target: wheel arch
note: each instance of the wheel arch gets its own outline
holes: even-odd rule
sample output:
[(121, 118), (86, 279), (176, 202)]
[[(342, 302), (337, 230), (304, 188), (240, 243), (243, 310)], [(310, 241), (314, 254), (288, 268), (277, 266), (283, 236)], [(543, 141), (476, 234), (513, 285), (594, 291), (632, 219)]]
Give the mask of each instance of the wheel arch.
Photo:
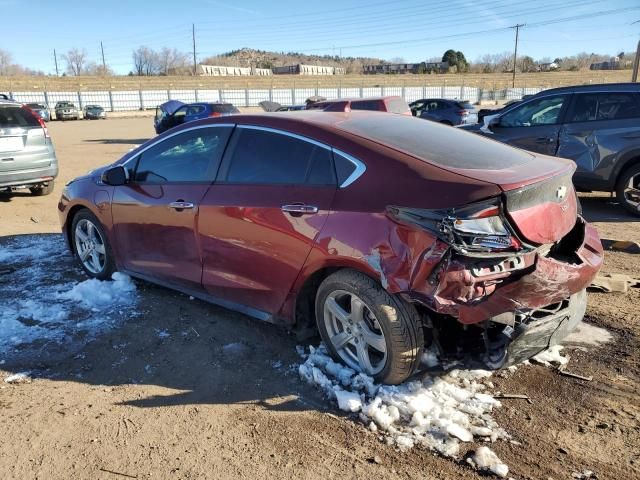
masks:
[(627, 171), (640, 163), (640, 148), (639, 148), (624, 153), (619, 159), (617, 163), (617, 167), (613, 173), (611, 181), (612, 188), (613, 190), (617, 189), (619, 180)]

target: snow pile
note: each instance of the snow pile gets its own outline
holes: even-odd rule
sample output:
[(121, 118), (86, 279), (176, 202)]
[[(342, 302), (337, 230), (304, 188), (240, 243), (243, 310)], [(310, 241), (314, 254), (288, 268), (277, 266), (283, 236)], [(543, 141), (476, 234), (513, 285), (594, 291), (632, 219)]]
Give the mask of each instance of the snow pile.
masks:
[(32, 379), (30, 376), (30, 372), (19, 372), (21, 373), (16, 373), (9, 376), (4, 379), (4, 382), (10, 384), (18, 384), (31, 383)]
[(60, 294), (59, 298), (79, 302), (84, 308), (91, 309), (101, 309), (112, 306), (115, 304), (123, 305), (131, 301), (132, 294), (135, 290), (135, 286), (128, 275), (116, 272), (112, 276), (112, 282), (89, 279), (75, 285), (70, 291)]
[(509, 470), (508, 466), (504, 464), (492, 450), (485, 446), (477, 448), (473, 456), (467, 459), (468, 462), (477, 469), (483, 471), (489, 471), (502, 478), (506, 477)]
[(491, 411), (501, 403), (485, 392), (488, 388), (480, 381), (489, 377), (492, 373), (482, 370), (453, 370), (439, 376), (426, 375), (420, 380), (409, 381), (399, 386), (376, 385), (371, 377), (335, 362), (329, 357), (324, 345), (316, 349), (312, 347), (304, 363), (299, 366), (299, 373), (302, 379), (319, 388), (330, 398), (336, 401), (340, 409), (349, 412), (359, 412), (360, 417), (372, 431), (382, 432), (387, 438), (387, 442), (403, 450), (419, 445), (429, 448), (447, 456), (459, 455), (460, 442), (469, 442), (474, 440), (491, 441), (508, 437), (491, 416)]
[(551, 367), (554, 363), (562, 367), (566, 365), (569, 361), (569, 357), (566, 357), (561, 354), (563, 347), (560, 345), (555, 345), (533, 357), (534, 360), (546, 366)]
[[(62, 235), (26, 235), (16, 237), (0, 245), (0, 296), (3, 300), (0, 310), (0, 356), (15, 352), (27, 352), (23, 345), (32, 344), (34, 348), (40, 348), (48, 342), (68, 342), (78, 338), (90, 338), (100, 332), (112, 327), (126, 314), (132, 315), (129, 307), (135, 306), (136, 297), (134, 284), (128, 276), (118, 273), (114, 274), (114, 281), (85, 280), (86, 276), (68, 252)], [(75, 278), (83, 280), (78, 283)]]

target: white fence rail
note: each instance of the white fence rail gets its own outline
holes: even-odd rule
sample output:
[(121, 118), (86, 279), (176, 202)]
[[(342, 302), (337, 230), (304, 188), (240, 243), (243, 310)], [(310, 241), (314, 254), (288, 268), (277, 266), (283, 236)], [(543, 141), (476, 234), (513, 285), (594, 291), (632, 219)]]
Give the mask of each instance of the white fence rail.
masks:
[(439, 86), (407, 87), (409, 86), (310, 88), (238, 89), (191, 90), (121, 90), (99, 91), (59, 92), (52, 91), (10, 92), (10, 96), (23, 103), (41, 103), (53, 108), (58, 101), (71, 101), (81, 108), (89, 104), (97, 104), (109, 111), (126, 111), (152, 109), (169, 100), (178, 100), (188, 103), (201, 101), (206, 102), (228, 102), (240, 107), (255, 107), (262, 101), (269, 100), (285, 105), (303, 104), (308, 97), (317, 95), (329, 98), (357, 98), (394, 95), (400, 96), (409, 102), (425, 98), (439, 98), (465, 100), (476, 102), (483, 100), (504, 100), (519, 99), (523, 96), (538, 93), (543, 88), (510, 88), (498, 90), (486, 90), (475, 86)]

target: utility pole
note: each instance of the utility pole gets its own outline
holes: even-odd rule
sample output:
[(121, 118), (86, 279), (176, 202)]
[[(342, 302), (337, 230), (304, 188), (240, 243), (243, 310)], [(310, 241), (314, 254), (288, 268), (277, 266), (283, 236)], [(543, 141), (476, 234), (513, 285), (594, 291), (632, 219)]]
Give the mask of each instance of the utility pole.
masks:
[(520, 28), (526, 25), (524, 24), (517, 24), (509, 28), (515, 28), (516, 33), (515, 40), (515, 45), (513, 63), (512, 87), (513, 89), (515, 86), (516, 69), (517, 59), (517, 52), (518, 42), (519, 32), (519, 28)]
[(103, 75), (106, 75), (107, 71), (106, 69), (106, 65), (104, 51), (102, 40), (100, 43), (102, 59), (103, 67)]
[[(638, 81), (638, 73), (640, 61), (640, 40), (637, 45), (637, 46), (633, 67), (632, 77), (631, 81), (634, 83)], [(640, 23), (640, 20), (636, 20), (638, 21), (632, 22), (632, 26), (634, 24)]]
[(53, 51), (54, 55), (54, 59), (56, 74), (56, 76), (59, 76), (59, 74), (57, 58), (56, 50), (54, 49)]
[(195, 76), (197, 76), (197, 70), (196, 49), (195, 28), (195, 24), (192, 24), (192, 30), (193, 50), (193, 69), (194, 67), (193, 74)]

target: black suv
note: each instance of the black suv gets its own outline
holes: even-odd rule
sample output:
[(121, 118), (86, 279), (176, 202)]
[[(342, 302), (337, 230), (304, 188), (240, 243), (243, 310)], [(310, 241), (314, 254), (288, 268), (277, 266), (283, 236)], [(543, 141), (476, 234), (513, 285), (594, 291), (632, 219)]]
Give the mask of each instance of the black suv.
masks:
[(572, 159), (578, 165), (572, 181), (579, 190), (615, 191), (621, 204), (636, 215), (640, 215), (640, 83), (625, 83), (576, 86), (545, 90), (515, 105), (506, 108), (495, 115), (486, 115), (483, 124), (460, 127), (517, 147), (544, 154)]

